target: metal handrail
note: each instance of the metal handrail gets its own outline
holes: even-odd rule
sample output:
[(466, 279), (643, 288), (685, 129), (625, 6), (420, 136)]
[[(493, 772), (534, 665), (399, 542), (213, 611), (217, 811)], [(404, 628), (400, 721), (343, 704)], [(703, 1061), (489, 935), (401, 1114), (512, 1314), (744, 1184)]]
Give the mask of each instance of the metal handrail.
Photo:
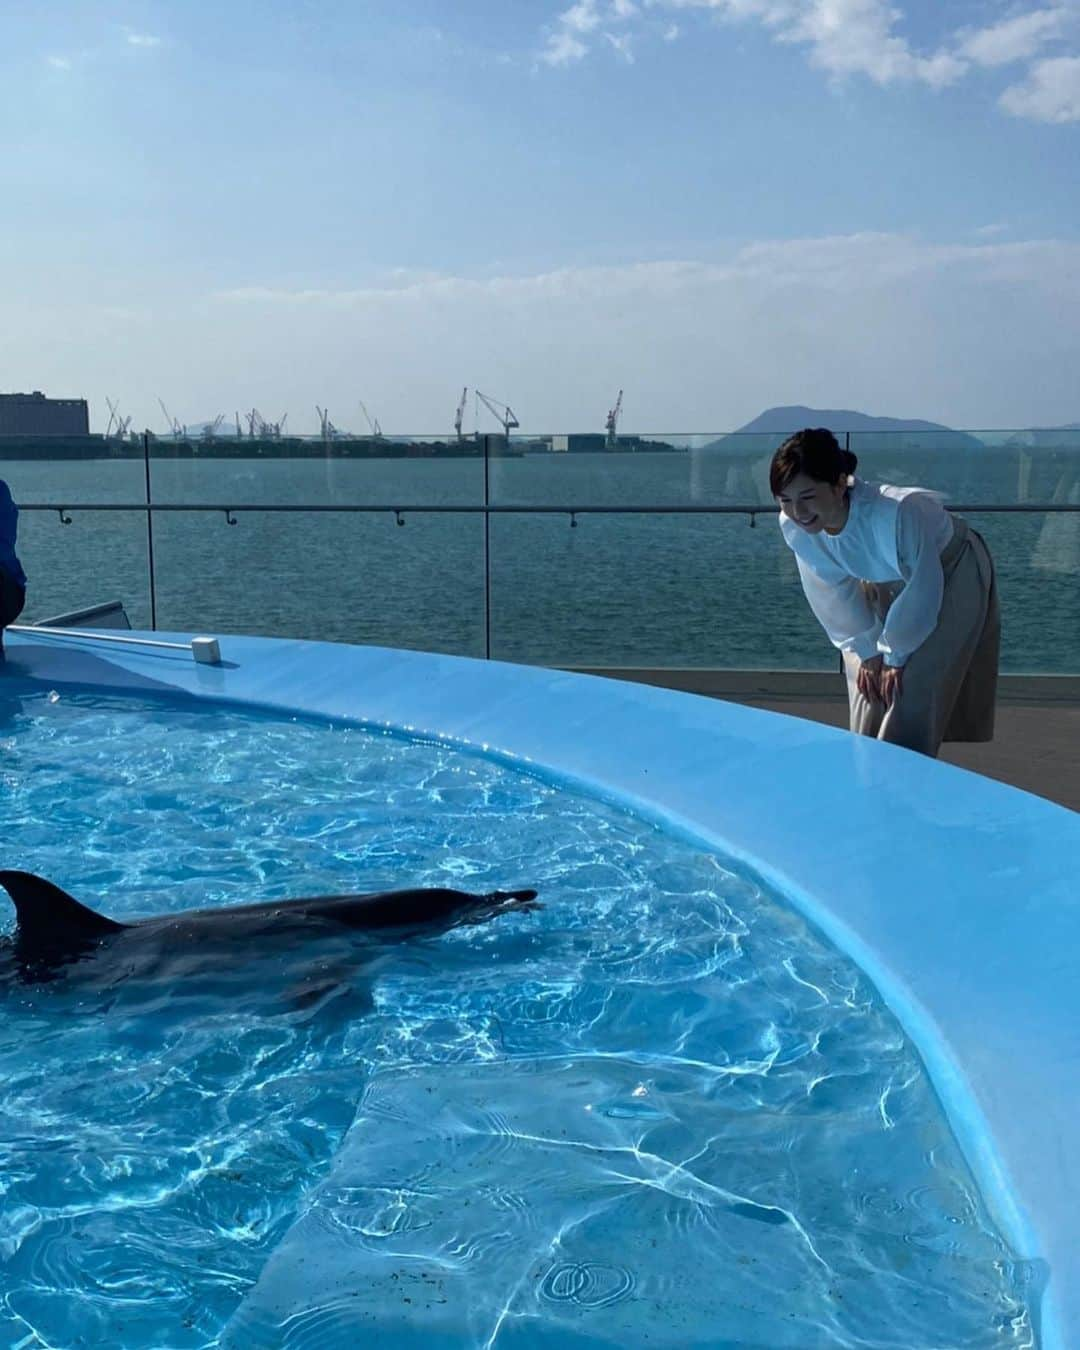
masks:
[(217, 639), (209, 636), (194, 636), (189, 641), (181, 643), (149, 638), (104, 632), (96, 629), (74, 629), (34, 624), (9, 624), (6, 631), (36, 636), (85, 639), (108, 643), (180, 651), (190, 653), (196, 662), (203, 664), (220, 664), (220, 651)]
[[(223, 503), (20, 503), (19, 511), (56, 511), (63, 517), (69, 511), (200, 512), (235, 513), (284, 513), (457, 514), (557, 514), (568, 515), (605, 514), (657, 514), (778, 515), (777, 507), (767, 504), (696, 505), (634, 504), (601, 505), (553, 504), (438, 504), (264, 503), (227, 504)], [(956, 512), (985, 513), (1080, 513), (1079, 503), (943, 503), (946, 509)]]

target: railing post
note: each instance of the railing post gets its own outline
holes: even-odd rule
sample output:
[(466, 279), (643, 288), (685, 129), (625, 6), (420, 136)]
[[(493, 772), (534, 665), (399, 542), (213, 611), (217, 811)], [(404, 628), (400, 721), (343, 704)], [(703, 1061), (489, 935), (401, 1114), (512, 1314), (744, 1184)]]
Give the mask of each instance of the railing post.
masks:
[(489, 461), (491, 437), (485, 433), (484, 444), (483, 501), (484, 505), (484, 597), (485, 635), (485, 658), (491, 660), (491, 585), (490, 562), (490, 467)]
[(144, 429), (143, 440), (145, 496), (147, 535), (148, 570), (151, 630), (156, 631), (156, 588), (153, 531), (151, 479), (149, 453), (149, 431)]
[[(840, 674), (846, 677), (845, 666), (843, 652), (838, 652), (839, 658), (839, 670)], [(850, 451), (850, 430), (845, 430), (845, 450)]]

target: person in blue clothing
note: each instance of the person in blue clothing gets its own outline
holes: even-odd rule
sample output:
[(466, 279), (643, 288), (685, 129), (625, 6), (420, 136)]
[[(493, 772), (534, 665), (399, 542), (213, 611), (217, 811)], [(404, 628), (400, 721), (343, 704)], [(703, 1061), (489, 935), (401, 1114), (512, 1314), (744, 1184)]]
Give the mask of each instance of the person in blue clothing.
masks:
[(21, 614), (25, 603), (27, 580), (15, 551), (17, 529), (18, 511), (6, 482), (0, 478), (0, 660), (3, 656), (3, 630)]

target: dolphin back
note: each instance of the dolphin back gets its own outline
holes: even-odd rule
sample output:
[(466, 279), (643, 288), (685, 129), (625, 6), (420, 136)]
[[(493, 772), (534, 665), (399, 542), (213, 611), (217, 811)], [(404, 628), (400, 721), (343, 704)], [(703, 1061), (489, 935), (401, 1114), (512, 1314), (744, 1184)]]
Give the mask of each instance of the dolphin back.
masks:
[(25, 953), (37, 948), (53, 951), (66, 945), (74, 947), (94, 942), (122, 930), (127, 926), (102, 915), (83, 905), (54, 884), (31, 873), (13, 870), (0, 870), (0, 885), (6, 890), (16, 909), (19, 943)]
[(496, 891), (478, 894), (447, 888), (429, 887), (361, 894), (315, 897), (291, 902), (262, 904), (251, 908), (284, 917), (292, 910), (313, 917), (331, 920), (348, 927), (375, 932), (417, 930), (444, 931), (461, 923), (475, 923), (517, 908), (538, 908), (535, 889)]
[(123, 924), (90, 909), (46, 879), (24, 871), (0, 870), (0, 885), (10, 896), (18, 915), (13, 947), (23, 978), (35, 981), (56, 978), (61, 967), (86, 957), (106, 939), (130, 929), (170, 927), (170, 942), (190, 940), (196, 931), (205, 935), (208, 925), (227, 924), (223, 935), (236, 934), (238, 925), (264, 925), (266, 921), (331, 920), (347, 927), (386, 933), (399, 929), (403, 937), (411, 931), (440, 932), (463, 923), (479, 923), (512, 910), (540, 908), (533, 889), (494, 891), (481, 896), (451, 889), (428, 888), (350, 896), (333, 896), (193, 911)]

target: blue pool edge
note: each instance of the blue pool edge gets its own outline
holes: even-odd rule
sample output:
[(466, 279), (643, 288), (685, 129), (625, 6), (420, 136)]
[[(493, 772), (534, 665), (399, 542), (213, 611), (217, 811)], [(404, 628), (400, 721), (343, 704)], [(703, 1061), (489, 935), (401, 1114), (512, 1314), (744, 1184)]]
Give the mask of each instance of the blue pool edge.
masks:
[[(1080, 859), (1080, 815), (1026, 793), (908, 752), (806, 721), (649, 686), (540, 668), (370, 647), (246, 637), (221, 637), (221, 666), (198, 665), (188, 652), (14, 632), (7, 637), (10, 673), (53, 687), (91, 685), (116, 691), (180, 693), (273, 709), (347, 719), (467, 745), (538, 769), (645, 812), (741, 861), (787, 898), (862, 968), (916, 1045), (993, 1217), (1020, 1258), (1045, 1264), (1050, 1279), (1041, 1304), (1040, 1345), (1062, 1350), (1080, 1325), (1080, 1223), (1072, 1197), (1080, 1194), (1079, 1088), (1074, 1071), (1080, 1010), (1071, 964), (1080, 944), (1076, 859)], [(142, 636), (187, 643), (188, 636), (157, 633)]]

